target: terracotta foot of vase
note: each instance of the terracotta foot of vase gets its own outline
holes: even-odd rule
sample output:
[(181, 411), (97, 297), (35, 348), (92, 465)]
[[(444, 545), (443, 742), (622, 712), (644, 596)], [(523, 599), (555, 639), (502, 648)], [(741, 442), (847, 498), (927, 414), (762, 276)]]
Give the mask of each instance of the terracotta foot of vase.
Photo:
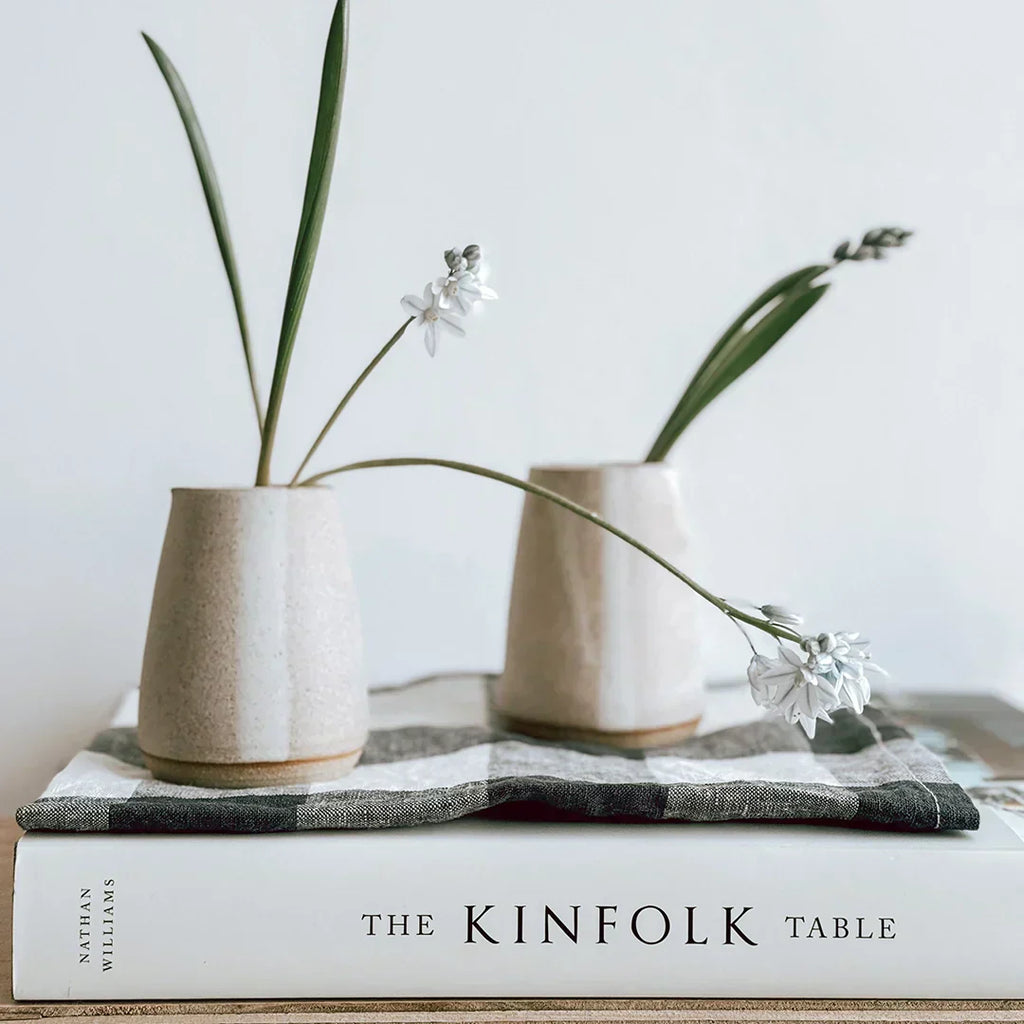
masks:
[(362, 748), (342, 756), (276, 762), (220, 763), (179, 761), (144, 753), (145, 763), (156, 778), (173, 783), (222, 789), (275, 787), (319, 781), (326, 781), (344, 776), (357, 764), (362, 752)]
[(699, 716), (688, 722), (651, 729), (627, 731), (616, 731), (559, 725), (510, 717), (494, 711), (492, 718), (494, 725), (504, 731), (522, 734), (549, 741), (609, 746), (625, 750), (636, 750), (673, 745), (682, 741), (694, 734), (700, 722)]

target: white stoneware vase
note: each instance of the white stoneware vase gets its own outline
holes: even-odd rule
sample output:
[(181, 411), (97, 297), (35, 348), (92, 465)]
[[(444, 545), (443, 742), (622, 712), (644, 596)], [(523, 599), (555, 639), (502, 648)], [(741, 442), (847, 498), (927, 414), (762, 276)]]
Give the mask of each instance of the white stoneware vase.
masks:
[[(686, 585), (626, 543), (542, 498), (527, 495), (523, 511), (510, 604), (505, 671), (495, 687), (493, 709), (498, 723), (511, 730), (550, 739), (602, 743), (629, 748), (666, 745), (693, 733), (703, 709), (703, 680), (699, 655), (698, 597)], [(691, 556), (676, 470), (660, 462), (595, 466), (533, 468), (529, 479), (590, 509), (645, 544), (685, 572)]]
[(338, 505), (332, 489), (263, 487), (243, 489), (175, 489), (157, 577), (143, 663), (139, 716), (139, 744), (155, 777), (179, 783), (222, 788), (293, 784), (339, 777), (355, 766), (366, 740), (368, 711), (358, 610)]

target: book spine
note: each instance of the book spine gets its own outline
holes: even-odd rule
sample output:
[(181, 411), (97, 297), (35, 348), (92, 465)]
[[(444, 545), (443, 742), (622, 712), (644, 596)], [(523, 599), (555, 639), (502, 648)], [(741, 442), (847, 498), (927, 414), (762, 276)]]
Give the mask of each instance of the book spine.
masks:
[(28, 835), (18, 845), (15, 876), (14, 993), (17, 999), (55, 1000), (403, 997), (658, 997), (1011, 998), (1024, 996), (1019, 955), (1024, 915), (1024, 857), (1010, 848), (964, 852), (955, 836), (865, 843), (802, 841), (812, 830), (795, 830), (793, 842), (738, 841), (704, 841), (700, 828), (651, 826), (508, 829), (490, 824), (487, 828), (229, 837)]

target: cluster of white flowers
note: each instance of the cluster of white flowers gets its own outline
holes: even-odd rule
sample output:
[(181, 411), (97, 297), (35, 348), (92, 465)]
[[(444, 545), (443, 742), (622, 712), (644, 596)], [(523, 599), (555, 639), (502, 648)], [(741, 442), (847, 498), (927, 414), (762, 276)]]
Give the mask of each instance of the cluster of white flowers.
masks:
[[(814, 736), (817, 720), (832, 721), (830, 713), (846, 707), (861, 715), (870, 697), (870, 684), (866, 674), (871, 671), (885, 674), (871, 659), (868, 640), (857, 633), (837, 632), (802, 637), (798, 650), (780, 643), (776, 659), (755, 653), (748, 667), (748, 676), (754, 701), (760, 706), (781, 715), (791, 724), (800, 724), (809, 738)], [(771, 622), (789, 626), (802, 624), (802, 619), (774, 606), (763, 606), (761, 610)]]
[(480, 245), (472, 244), (462, 249), (450, 249), (445, 252), (444, 259), (448, 270), (447, 274), (426, 285), (421, 297), (407, 294), (401, 301), (402, 306), (413, 318), (415, 324), (423, 328), (425, 347), (432, 358), (436, 354), (439, 330), (447, 330), (459, 336), (465, 336), (465, 329), (459, 321), (471, 313), (479, 301), (498, 299), (497, 293), (483, 282), (486, 274)]

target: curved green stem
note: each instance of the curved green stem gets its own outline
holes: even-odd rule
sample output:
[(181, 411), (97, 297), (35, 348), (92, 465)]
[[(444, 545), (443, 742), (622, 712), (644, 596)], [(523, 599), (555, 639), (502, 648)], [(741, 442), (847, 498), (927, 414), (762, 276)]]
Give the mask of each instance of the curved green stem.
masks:
[(374, 357), (347, 391), (313, 443), (291, 480), (289, 486), (296, 486), (303, 471), (334, 424), (352, 397), (370, 374), (402, 337), (407, 329), (413, 321), (414, 317), (410, 316)]
[(315, 474), (302, 481), (298, 486), (311, 486), (331, 476), (362, 469), (408, 466), (432, 466), (450, 469), (494, 480), (516, 488), (551, 502), (592, 523), (638, 550), (681, 581), (731, 619), (743, 622), (777, 638), (799, 643), (801, 638), (798, 634), (741, 611), (709, 591), (647, 546), (586, 508), (549, 489), (488, 468), (453, 460), (407, 457), (359, 461)]

